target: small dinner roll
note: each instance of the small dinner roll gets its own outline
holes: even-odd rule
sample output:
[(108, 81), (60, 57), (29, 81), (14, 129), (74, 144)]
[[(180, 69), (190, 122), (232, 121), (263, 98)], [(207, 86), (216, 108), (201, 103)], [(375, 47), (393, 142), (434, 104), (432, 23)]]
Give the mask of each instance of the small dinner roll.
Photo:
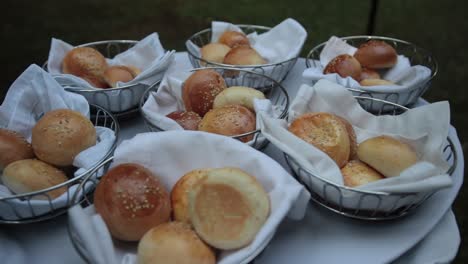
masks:
[(349, 136), (350, 144), (350, 151), (349, 160), (358, 160), (357, 151), (358, 146), (357, 139), (353, 126), (345, 119), (339, 116), (335, 115), (336, 117), (340, 119), (345, 126), (346, 128), (346, 130)]
[(138, 253), (137, 251), (138, 264), (216, 264), (216, 258), (214, 253), (211, 248), (206, 245), (188, 225), (180, 222), (170, 222), (168, 223), (164, 223), (153, 228), (146, 233), (138, 244)]
[(107, 172), (98, 185), (96, 189), (94, 200), (96, 210), (101, 216), (109, 229), (110, 232), (115, 238), (126, 241), (138, 241), (150, 229), (160, 224), (170, 220), (171, 206), (168, 192), (156, 176), (151, 171), (140, 165), (132, 163), (126, 163), (118, 165)]
[(31, 144), (20, 134), (15, 131), (0, 128), (0, 172), (8, 165), (15, 161), (26, 159), (30, 159), (34, 158), (34, 153)]
[(319, 112), (317, 113), (307, 113), (300, 116), (291, 123), (288, 129), (289, 131), (308, 143), (313, 145), (328, 155), (332, 159), (333, 159), (340, 168), (344, 166), (349, 160), (351, 148), (350, 145), (350, 137), (347, 131), (346, 125), (343, 123), (342, 119), (330, 113)]
[(77, 47), (68, 52), (65, 56), (62, 62), (62, 72), (68, 74), (72, 74), (76, 76), (80, 77), (88, 81), (92, 85), (98, 88), (107, 88), (108, 86), (103, 77), (104, 72), (108, 66), (107, 62), (105, 58), (100, 52), (95, 49), (88, 47)]
[(386, 80), (380, 79), (363, 79), (365, 80), (361, 80), (360, 83), (361, 86), (371, 86), (388, 85), (395, 85), (395, 83)]
[(371, 69), (365, 68), (363, 67), (361, 71), (360, 79), (358, 80), (372, 79), (381, 79), (380, 74), (376, 71)]
[(186, 130), (198, 130), (198, 126), (201, 120), (201, 118), (197, 113), (190, 111), (174, 111), (167, 115), (167, 117), (172, 119), (177, 122), (180, 126)]
[(215, 248), (227, 250), (237, 249), (246, 246), (252, 241), (267, 219), (270, 211), (270, 204), (269, 197), (263, 187), (254, 177), (243, 171), (237, 168), (219, 168), (206, 171), (206, 176), (200, 179), (189, 194), (190, 219), (197, 234), (207, 243)]
[[(202, 59), (203, 59), (209, 62), (220, 63), (224, 62), (223, 61), (225, 56), (231, 49), (230, 47), (224, 44), (218, 43), (210, 43), (208, 44), (203, 46), (200, 50)], [(203, 64), (205, 64), (204, 61)]]
[(125, 66), (119, 65), (114, 65), (116, 66), (111, 66), (106, 69), (103, 74), (103, 79), (107, 82), (109, 86), (114, 88), (117, 87), (117, 82), (121, 82), (125, 83), (130, 81), (134, 79), (134, 75), (133, 70)]
[[(36, 159), (26, 159), (24, 160), (19, 160), (9, 164), (3, 171), (2, 180), (3, 184), (16, 194), (22, 194), (41, 190), (52, 187), (65, 182), (68, 180), (64, 172), (46, 163)], [(67, 188), (66, 186), (47, 192), (46, 194), (34, 196), (32, 199), (43, 200), (54, 199), (66, 192)]]
[(239, 46), (235, 48), (232, 48), (226, 55), (223, 62), (224, 64), (235, 65), (259, 65), (267, 63), (267, 61), (263, 58), (260, 55), (256, 50), (250, 47), (246, 46)]
[(361, 65), (354, 57), (347, 54), (343, 54), (336, 57), (329, 62), (324, 69), (323, 74), (330, 74), (335, 73), (342, 77), (342, 78), (351, 77), (359, 82), (361, 75)]
[(355, 187), (379, 180), (384, 179), (383, 175), (378, 172), (362, 162), (357, 160), (352, 160), (345, 165), (341, 170), (345, 186), (351, 187)]
[(192, 111), (198, 114), (202, 117), (213, 107), (213, 102), (216, 96), (226, 88), (226, 84), (224, 78), (217, 72), (213, 70), (209, 69), (195, 71), (185, 82), (184, 81), (182, 95), (184, 104), (187, 111)]
[[(210, 110), (203, 118), (199, 125), (198, 129), (202, 131), (229, 136), (234, 136), (254, 131), (256, 128), (256, 119), (255, 114), (251, 112), (248, 108), (240, 105), (226, 105), (226, 106)], [(239, 139), (242, 141), (247, 142), (253, 139), (253, 135), (245, 136)]]
[(218, 42), (225, 45), (226, 45), (231, 48), (234, 48), (238, 46), (250, 46), (250, 43), (248, 39), (244, 33), (235, 31), (226, 31), (219, 37)]
[(418, 162), (418, 157), (416, 153), (409, 145), (389, 136), (377, 136), (379, 137), (369, 138), (358, 145), (358, 158), (382, 174), (386, 177), (400, 176), (401, 172)]
[(397, 53), (395, 49), (390, 45), (384, 41), (376, 40), (370, 40), (365, 43), (361, 44), (354, 55), (354, 56), (361, 64), (364, 67), (372, 69), (381, 69), (393, 67), (397, 61)]
[(260, 91), (249, 87), (241, 86), (233, 86), (224, 90), (219, 94), (216, 97), (213, 104), (213, 108), (217, 108), (222, 107), (226, 105), (234, 105), (236, 104), (244, 106), (248, 108), (252, 111), (254, 111), (254, 99), (265, 99), (265, 95)]
[(32, 145), (35, 155), (41, 160), (54, 165), (61, 166), (67, 166), (72, 165), (75, 157), (82, 151), (96, 144), (97, 137), (95, 128), (89, 119), (84, 116), (79, 112), (68, 109), (57, 109), (47, 112), (36, 124), (32, 130)]

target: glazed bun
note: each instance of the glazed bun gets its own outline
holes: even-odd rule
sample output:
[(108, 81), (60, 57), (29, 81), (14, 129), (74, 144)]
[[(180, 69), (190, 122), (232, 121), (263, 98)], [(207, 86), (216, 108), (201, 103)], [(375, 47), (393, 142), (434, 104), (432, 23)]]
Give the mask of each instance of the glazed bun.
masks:
[(252, 111), (254, 111), (254, 99), (265, 99), (265, 95), (260, 91), (249, 87), (241, 86), (234, 86), (224, 90), (219, 94), (216, 97), (213, 104), (213, 108), (219, 108), (228, 105), (241, 105), (248, 108)]
[(201, 178), (190, 192), (189, 197), (190, 218), (194, 228), (197, 233), (205, 242), (214, 247), (220, 249), (228, 250), (240, 248), (249, 244), (254, 238), (268, 217), (270, 209), (270, 205), (269, 196), (260, 184), (254, 177), (239, 169), (235, 168), (219, 168), (206, 171), (206, 176)]
[(378, 172), (362, 162), (357, 160), (352, 160), (345, 165), (341, 170), (345, 186), (351, 187), (355, 187), (379, 180), (384, 179), (383, 175)]
[(347, 54), (343, 54), (336, 57), (330, 61), (324, 69), (323, 74), (330, 74), (335, 73), (342, 77), (342, 78), (351, 77), (359, 82), (361, 75), (361, 66), (359, 62), (354, 57)]
[(370, 138), (359, 144), (358, 149), (358, 155), (359, 159), (375, 169), (386, 177), (400, 176), (401, 172), (418, 162), (418, 158), (416, 152), (408, 145), (394, 138), (387, 136), (377, 136), (379, 137)]
[(72, 74), (76, 76), (80, 77), (88, 81), (92, 85), (99, 88), (107, 88), (108, 86), (103, 77), (104, 72), (108, 66), (105, 57), (98, 51), (92, 48), (88, 47), (77, 47), (68, 52), (64, 58), (62, 62), (62, 72), (66, 74)]
[(138, 244), (138, 264), (153, 264), (157, 263), (172, 264), (215, 264), (216, 260), (214, 252), (204, 243), (188, 225), (180, 222), (170, 222), (168, 223), (164, 223), (153, 228), (146, 233)]
[(393, 67), (397, 61), (397, 53), (395, 49), (390, 45), (383, 41), (375, 40), (371, 40), (367, 42), (360, 45), (354, 56), (361, 64), (364, 67), (372, 69), (381, 69)]
[(257, 51), (250, 47), (246, 46), (238, 46), (240, 47), (233, 48), (228, 52), (224, 58), (223, 64), (235, 65), (259, 65), (267, 63), (267, 61), (258, 54)]
[(117, 82), (121, 82), (125, 83), (130, 81), (134, 79), (134, 75), (133, 70), (125, 66), (119, 65), (115, 65), (117, 66), (111, 66), (106, 69), (103, 74), (104, 79), (107, 83), (109, 86), (114, 88), (117, 87)]
[(209, 62), (222, 63), (226, 54), (232, 49), (228, 46), (224, 44), (218, 43), (209, 43), (201, 48), (200, 50), (202, 59), (203, 59)]
[(340, 168), (346, 165), (350, 156), (351, 146), (350, 137), (347, 131), (346, 125), (343, 123), (342, 119), (333, 114), (320, 112), (318, 113), (309, 113), (301, 115), (292, 122), (289, 127), (289, 131), (306, 142), (313, 145), (328, 155), (332, 159), (333, 159)]
[(388, 85), (395, 85), (395, 83), (386, 80), (380, 79), (365, 79), (361, 81), (360, 80), (360, 85), (363, 86), (371, 86)]
[(148, 230), (160, 224), (170, 220), (171, 207), (168, 193), (156, 176), (143, 166), (131, 163), (121, 164), (109, 170), (99, 183), (96, 189), (94, 200), (96, 210), (101, 216), (109, 229), (110, 232), (115, 238), (126, 241), (138, 241)]
[[(198, 129), (202, 131), (229, 136), (234, 136), (254, 131), (256, 128), (256, 119), (255, 114), (251, 112), (248, 108), (240, 105), (226, 105), (226, 106), (210, 110), (203, 118), (199, 125)], [(242, 141), (245, 142), (251, 141), (254, 135), (245, 136), (239, 139)]]
[[(9, 164), (3, 171), (2, 180), (3, 184), (16, 194), (22, 194), (41, 190), (52, 187), (65, 182), (68, 180), (64, 172), (42, 161), (34, 159), (26, 159), (24, 160), (20, 160)], [(53, 199), (63, 194), (67, 189), (67, 187), (63, 187), (50, 191), (45, 194), (34, 196), (32, 199), (44, 200)]]
[(366, 68), (362, 68), (360, 78), (361, 81), (367, 79), (381, 79), (380, 75), (377, 71), (370, 69)]
[(197, 113), (190, 111), (189, 112), (185, 111), (176, 111), (167, 115), (167, 117), (172, 119), (178, 123), (183, 129), (188, 130), (198, 130), (198, 126), (201, 120), (201, 118)]
[(231, 48), (234, 48), (238, 46), (250, 46), (250, 43), (248, 39), (245, 34), (241, 32), (231, 31), (226, 31), (219, 37), (218, 42), (225, 45), (226, 45)]
[(26, 159), (30, 159), (34, 158), (34, 153), (31, 144), (20, 134), (14, 131), (0, 128), (0, 171), (4, 169), (6, 166), (15, 161)]
[(46, 113), (36, 124), (32, 130), (32, 146), (36, 156), (43, 161), (58, 166), (67, 166), (72, 165), (74, 158), (82, 151), (96, 144), (97, 137), (95, 128), (89, 119), (84, 116), (79, 112), (67, 109), (57, 109)]
[(186, 111), (192, 111), (198, 114), (202, 117), (213, 107), (213, 102), (216, 96), (226, 88), (226, 84), (223, 77), (217, 72), (209, 69), (195, 71), (186, 81), (183, 86), (182, 96)]

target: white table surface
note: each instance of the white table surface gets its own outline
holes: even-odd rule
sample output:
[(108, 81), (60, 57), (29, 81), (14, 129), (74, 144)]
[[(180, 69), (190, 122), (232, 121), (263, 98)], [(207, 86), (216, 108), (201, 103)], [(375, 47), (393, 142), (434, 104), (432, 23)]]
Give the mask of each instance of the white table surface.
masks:
[[(51, 264), (60, 263), (84, 263), (75, 251), (69, 239), (67, 231), (67, 216), (61, 216), (47, 222), (16, 226), (0, 225), (0, 263), (47, 263)], [(393, 263), (448, 263), (456, 256), (460, 242), (460, 235), (455, 218), (450, 208), (443, 218), (425, 238)], [(298, 263), (289, 258), (283, 258), (291, 251), (287, 249), (288, 245), (280, 242), (305, 239), (304, 233), (310, 228), (301, 227), (300, 231), (291, 231), (299, 224), (286, 219), (279, 228), (277, 234), (270, 245), (262, 255), (255, 263), (261, 264), (272, 263)], [(137, 115), (121, 122), (121, 131), (120, 140), (131, 138), (137, 133), (147, 131), (141, 117)], [(282, 84), (288, 89), (291, 100), (295, 96), (301, 80), (301, 74), (305, 66), (304, 60), (300, 59), (296, 64), (289, 76)], [(311, 204), (304, 220), (306, 222), (313, 217), (318, 210), (322, 216), (335, 218), (340, 217), (328, 212), (316, 205)], [(284, 165), (284, 158), (275, 147), (270, 144), (264, 151)], [(461, 155), (459, 163), (463, 166), (463, 159)], [(307, 259), (313, 261), (314, 255)], [(179, 58), (186, 54), (178, 54)]]

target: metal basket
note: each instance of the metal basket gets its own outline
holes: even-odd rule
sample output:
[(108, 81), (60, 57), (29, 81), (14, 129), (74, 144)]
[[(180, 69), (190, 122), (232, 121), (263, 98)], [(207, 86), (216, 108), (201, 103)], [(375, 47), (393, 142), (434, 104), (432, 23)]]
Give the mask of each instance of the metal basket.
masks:
[[(318, 204), (332, 211), (341, 215), (353, 218), (365, 220), (387, 220), (399, 218), (413, 211), (436, 192), (408, 193), (389, 193), (383, 192), (365, 191), (338, 185), (311, 172), (301, 167), (295, 159), (284, 153), (287, 164), (291, 169), (295, 178), (304, 185), (311, 195), (312, 200)], [(408, 108), (389, 102), (377, 99), (359, 96), (354, 96), (366, 110), (365, 106), (369, 107), (373, 103), (377, 102), (387, 107), (385, 112), (390, 115), (398, 115), (408, 110)], [(445, 158), (449, 162), (450, 167), (447, 173), (451, 175), (454, 171), (457, 165), (457, 156), (453, 142), (447, 137), (447, 143), (443, 150)]]
[[(285, 88), (278, 82), (272, 78), (250, 70), (242, 69), (235, 69), (231, 67), (207, 67), (203, 68), (193, 69), (193, 71), (208, 69), (213, 69), (220, 73), (223, 77), (226, 83), (227, 87), (236, 86), (245, 86), (262, 91), (279, 113), (278, 118), (282, 119), (286, 117), (289, 105), (289, 97)], [(152, 96), (152, 93), (157, 91), (158, 87), (154, 86), (146, 90), (141, 98), (140, 105), (140, 110), (146, 125), (150, 131), (155, 132), (165, 131), (156, 124), (152, 123), (150, 118), (145, 113), (142, 109), (149, 96)], [(263, 149), (268, 143), (267, 139), (262, 136), (259, 128), (255, 130), (247, 133), (231, 136), (236, 139), (241, 139), (246, 137), (253, 136), (252, 140), (248, 142), (249, 145), (257, 149)]]
[[(83, 189), (80, 198), (76, 201), (72, 199), (72, 190), (70, 187), (75, 186), (86, 179), (95, 177), (100, 173), (95, 169), (100, 167), (103, 162), (111, 156), (117, 144), (119, 131), (119, 126), (115, 117), (109, 112), (100, 106), (90, 105), (90, 119), (95, 126), (107, 127), (113, 130), (117, 138), (110, 149), (103, 157), (96, 161), (95, 165), (91, 168), (85, 171), (79, 175), (61, 184), (45, 189), (38, 191), (22, 194), (14, 195), (6, 197), (0, 197), (0, 206), (5, 210), (9, 210), (12, 217), (5, 216), (6, 212), (0, 215), (0, 223), (5, 224), (21, 224), (38, 222), (51, 219), (66, 212), (69, 207), (80, 202), (84, 199), (86, 193), (93, 189)], [(57, 206), (53, 204), (52, 199), (48, 194), (49, 191), (55, 190), (64, 187), (66, 188), (66, 202), (64, 206)], [(31, 204), (31, 200), (36, 198), (40, 198), (46, 201), (46, 205), (41, 208), (41, 211), (46, 211), (46, 213), (38, 213), (38, 207)], [(27, 201), (28, 206), (19, 210), (14, 203), (20, 201)]]
[[(436, 75), (438, 71), (438, 65), (436, 60), (431, 53), (409, 42), (393, 38), (376, 36), (352, 36), (340, 38), (349, 44), (356, 47), (370, 40), (379, 40), (384, 41), (394, 47), (398, 54), (406, 56), (410, 61), (411, 65), (420, 65), (428, 67), (431, 71), (431, 75), (428, 81), (423, 83), (411, 90), (403, 91), (399, 93), (393, 92), (388, 93), (359, 89), (349, 89), (357, 96), (362, 96), (379, 99), (399, 104), (405, 106), (409, 106), (413, 104), (429, 89), (432, 80)], [(308, 54), (306, 60), (306, 68), (317, 67), (323, 67), (320, 63), (320, 55), (327, 42), (324, 42), (313, 48)], [(379, 105), (372, 109), (374, 112), (382, 106)]]
[[(201, 47), (207, 44), (211, 43), (211, 39), (212, 33), (211, 28), (208, 28), (196, 33), (190, 37), (186, 43), (189, 59), (194, 68), (207, 67), (227, 67), (236, 68), (253, 71), (270, 77), (276, 81), (279, 82), (283, 81), (298, 59), (298, 56), (293, 58), (276, 63), (270, 63), (259, 65), (231, 65), (206, 61), (191, 51), (187, 43), (189, 41), (193, 42), (196, 46)], [(254, 25), (236, 25), (247, 35), (255, 32), (259, 34), (267, 32), (272, 29), (269, 27)]]

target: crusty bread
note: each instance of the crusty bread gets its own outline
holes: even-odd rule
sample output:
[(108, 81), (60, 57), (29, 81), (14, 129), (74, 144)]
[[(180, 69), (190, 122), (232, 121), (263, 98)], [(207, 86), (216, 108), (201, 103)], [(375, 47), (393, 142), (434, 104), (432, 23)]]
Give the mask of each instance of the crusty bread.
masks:
[(364, 67), (372, 69), (381, 69), (393, 67), (397, 61), (397, 53), (395, 49), (390, 45), (384, 41), (376, 40), (369, 40), (368, 42), (361, 44), (354, 55), (354, 56), (360, 63)]
[(15, 161), (25, 159), (30, 159), (34, 158), (34, 153), (31, 144), (20, 134), (14, 131), (0, 128), (0, 171), (4, 169), (7, 165)]
[(238, 46), (249, 46), (250, 44), (249, 40), (248, 39), (245, 34), (241, 32), (231, 31), (226, 31), (219, 37), (218, 42), (225, 45), (226, 45), (231, 48), (234, 48)]
[(345, 186), (355, 187), (375, 181), (380, 180), (385, 178), (381, 174), (364, 163), (360, 161), (356, 160), (352, 160), (345, 165), (341, 170)]
[(107, 84), (104, 80), (103, 76), (104, 72), (108, 66), (107, 62), (104, 56), (98, 51), (92, 48), (88, 47), (77, 47), (68, 52), (64, 58), (62, 62), (62, 72), (68, 74), (72, 74), (76, 76), (80, 77), (88, 81), (92, 85), (98, 88), (108, 88)]
[(354, 57), (347, 54), (343, 54), (336, 57), (329, 62), (324, 69), (323, 74), (330, 74), (335, 73), (342, 77), (342, 78), (351, 77), (359, 82), (361, 75), (361, 66), (358, 60), (357, 61)]
[(254, 99), (265, 99), (265, 95), (260, 91), (249, 87), (241, 86), (233, 86), (224, 90), (219, 94), (216, 97), (213, 104), (213, 108), (218, 108), (222, 107), (226, 105), (241, 105), (248, 108), (252, 111), (254, 111)]

